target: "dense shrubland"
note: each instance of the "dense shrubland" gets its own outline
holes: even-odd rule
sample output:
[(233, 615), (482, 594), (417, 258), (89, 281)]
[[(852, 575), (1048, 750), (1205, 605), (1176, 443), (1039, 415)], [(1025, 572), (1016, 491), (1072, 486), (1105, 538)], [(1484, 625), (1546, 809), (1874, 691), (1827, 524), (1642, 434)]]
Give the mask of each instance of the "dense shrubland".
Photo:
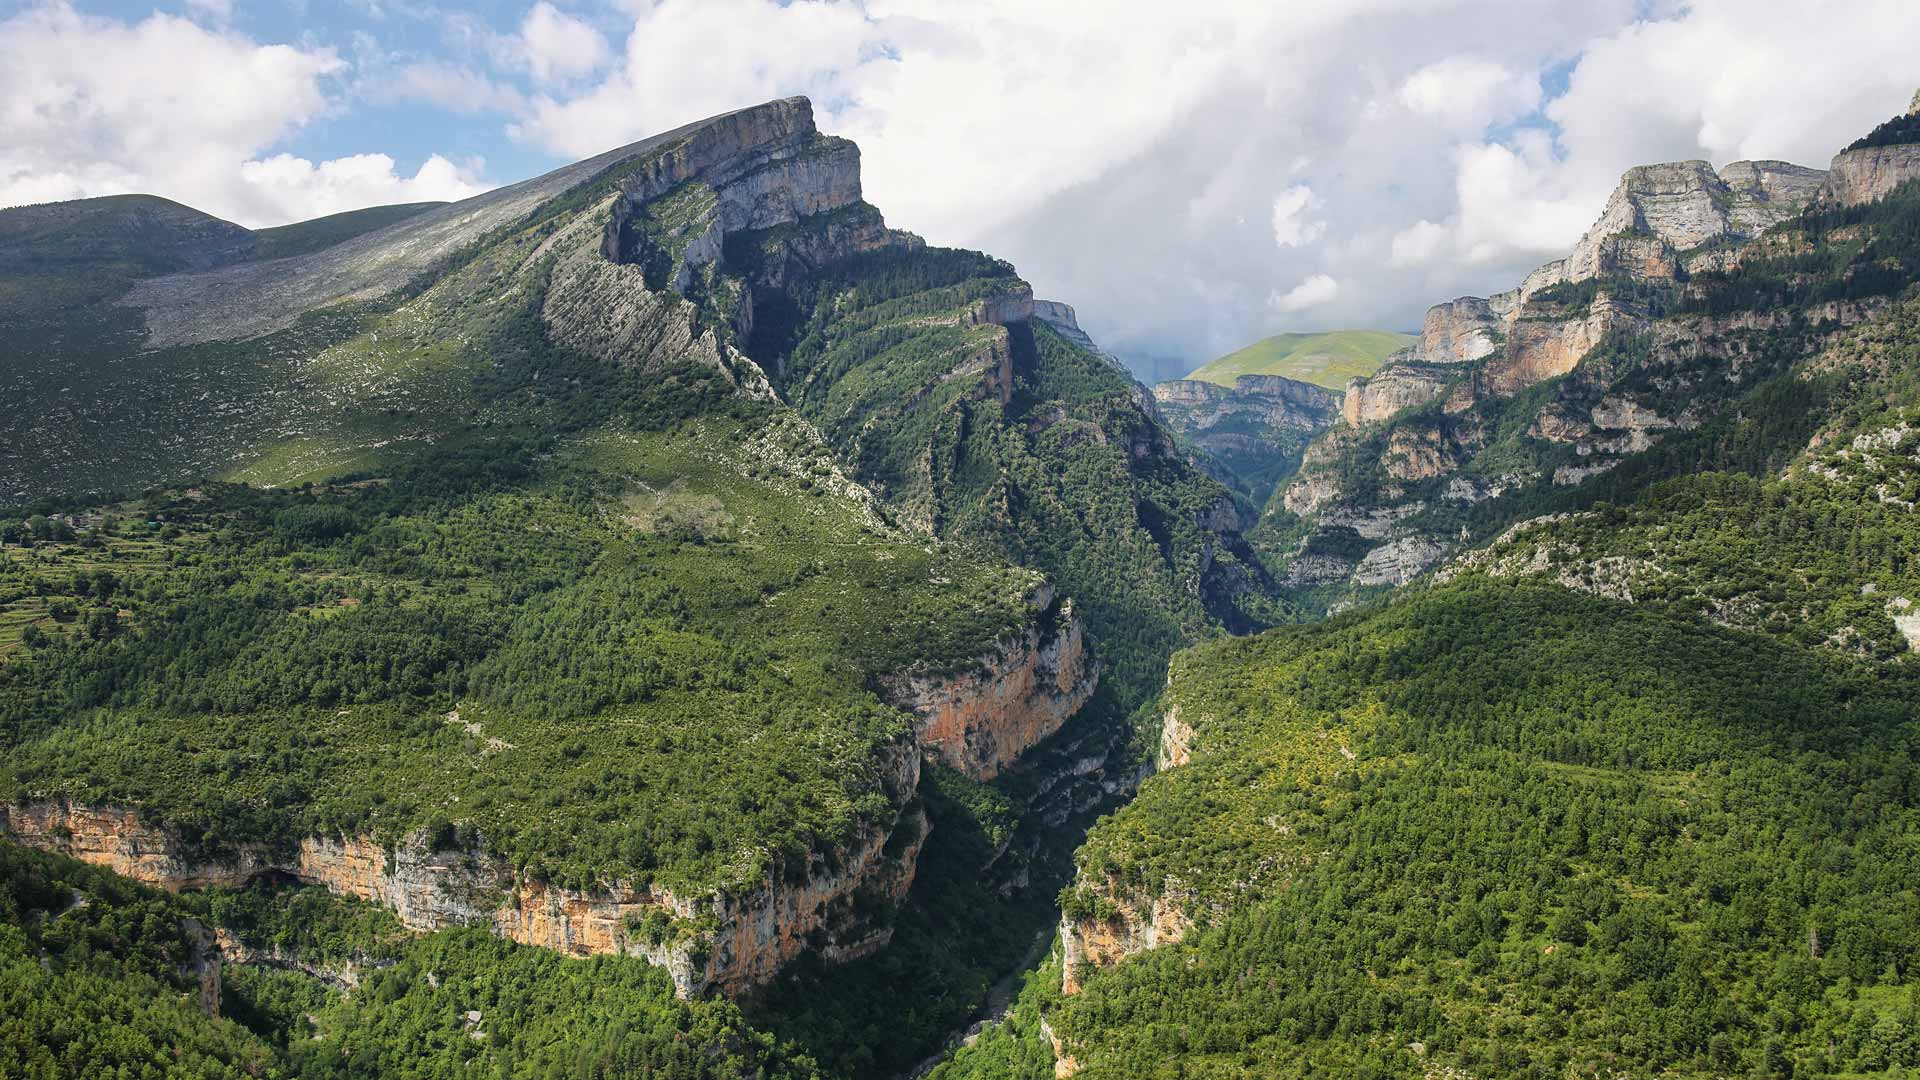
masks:
[(1096, 915), (1100, 895), (1177, 887), (1201, 923), (1186, 939), (1092, 975), (1051, 1017), (1091, 1076), (1392, 1075), (1447, 1065), (1478, 1074), (1559, 1076), (1621, 1069), (1689, 1076), (1863, 1071), (1918, 1064), (1919, 913), (1906, 839), (1920, 826), (1911, 666), (1877, 669), (1546, 587), (1446, 589), (1368, 616), (1198, 648), (1178, 658), (1169, 695), (1197, 731), (1194, 761), (1146, 784), (1139, 799), (1090, 836), (1069, 908)]
[[(396, 932), (388, 914), (312, 890), (253, 889), (174, 897), (65, 858), (0, 845), (0, 1073), (34, 1080), (74, 1077), (181, 1078), (447, 1078), (480, 1075), (539, 1079), (649, 1076), (707, 1078), (814, 1077), (812, 1062), (748, 1027), (731, 1003), (677, 1001), (666, 973), (632, 958), (566, 959), (549, 951), (506, 943), (478, 930), (450, 930), (417, 938)], [(277, 948), (311, 966), (355, 971), (359, 983), (349, 993), (293, 968), (225, 965), (217, 1018), (203, 1012), (194, 960), (211, 964), (214, 926), (232, 930), (251, 949)]]

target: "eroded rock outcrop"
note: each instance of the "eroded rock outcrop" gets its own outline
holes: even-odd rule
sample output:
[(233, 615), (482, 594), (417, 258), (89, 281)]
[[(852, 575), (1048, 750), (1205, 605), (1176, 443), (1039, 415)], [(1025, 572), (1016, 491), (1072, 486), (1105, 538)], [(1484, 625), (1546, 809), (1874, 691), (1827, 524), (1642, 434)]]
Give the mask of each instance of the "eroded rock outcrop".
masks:
[(902, 810), (891, 826), (866, 825), (843, 847), (815, 852), (802, 870), (773, 867), (758, 881), (685, 896), (659, 885), (608, 883), (592, 889), (567, 889), (516, 873), (502, 861), (477, 849), (435, 849), (423, 833), (410, 834), (391, 846), (367, 837), (307, 837), (281, 847), (254, 844), (220, 854), (200, 852), (172, 830), (143, 821), (133, 808), (79, 806), (55, 800), (4, 807), (0, 830), (18, 842), (65, 854), (169, 890), (243, 884), (260, 874), (277, 874), (387, 907), (410, 930), (429, 931), (456, 926), (481, 926), (511, 940), (575, 955), (615, 953), (637, 956), (668, 970), (681, 997), (695, 997), (713, 988), (733, 995), (765, 982), (806, 949), (854, 956), (875, 934), (864, 914), (900, 900), (912, 883), (917, 856), (929, 826), (923, 814), (908, 803), (919, 780), (920, 754), (904, 740), (886, 755), (884, 784)]
[(1238, 377), (1232, 389), (1201, 380), (1174, 380), (1158, 383), (1152, 391), (1164, 417), (1199, 442), (1229, 426), (1250, 425), (1315, 431), (1328, 425), (1338, 413), (1342, 395), (1314, 385), (1279, 376), (1245, 375)]
[[(1702, 161), (1643, 166), (1625, 172), (1597, 219), (1568, 256), (1538, 267), (1515, 288), (1486, 298), (1461, 297), (1428, 309), (1419, 344), (1395, 356), (1374, 376), (1349, 383), (1342, 405), (1342, 423), (1317, 437), (1285, 491), (1281, 504), (1313, 526), (1288, 561), (1288, 579), (1298, 584), (1399, 585), (1434, 565), (1457, 538), (1433, 528), (1354, 529), (1344, 518), (1351, 507), (1394, 508), (1434, 496), (1472, 504), (1525, 481), (1509, 469), (1500, 481), (1470, 474), (1477, 455), (1495, 438), (1501, 404), (1542, 383), (1562, 378), (1562, 387), (1531, 416), (1526, 432), (1533, 439), (1570, 444), (1583, 461), (1555, 465), (1553, 483), (1576, 484), (1616, 466), (1624, 455), (1647, 449), (1669, 428), (1690, 428), (1697, 420), (1638, 414), (1613, 397), (1589, 415), (1612, 375), (1582, 373), (1608, 342), (1650, 341), (1666, 359), (1739, 348), (1741, 327), (1696, 321), (1681, 328), (1659, 319), (1659, 298), (1683, 287), (1687, 272), (1728, 266), (1766, 229), (1804, 211), (1828, 184), (1828, 174), (1778, 161), (1739, 161), (1717, 171)], [(1445, 480), (1444, 495), (1431, 486)]]
[(1731, 163), (1717, 173), (1705, 161), (1685, 161), (1635, 167), (1624, 174), (1597, 220), (1567, 258), (1549, 263), (1531, 273), (1514, 296), (1494, 298), (1496, 305), (1516, 309), (1536, 293), (1551, 286), (1616, 275), (1645, 280), (1673, 278), (1679, 254), (1714, 242), (1750, 240), (1767, 228), (1796, 215), (1818, 196), (1828, 177), (1820, 171), (1778, 161), (1743, 161)]
[(1087, 970), (1113, 965), (1130, 956), (1160, 946), (1179, 942), (1193, 926), (1193, 919), (1180, 906), (1184, 892), (1172, 884), (1158, 895), (1135, 892), (1122, 893), (1109, 889), (1097, 889), (1102, 910), (1077, 918), (1063, 916), (1060, 930), (1064, 952), (1063, 993), (1070, 995), (1078, 993)]
[[(1083, 977), (1091, 969), (1108, 966), (1153, 947), (1179, 942), (1194, 924), (1190, 911), (1194, 898), (1180, 882), (1169, 879), (1158, 892), (1119, 887), (1112, 881), (1085, 881), (1078, 883), (1091, 905), (1090, 910), (1063, 912), (1060, 929), (1064, 952), (1063, 993), (1077, 994)], [(1196, 734), (1177, 705), (1171, 705), (1164, 714), (1153, 767), (1160, 772), (1190, 763)], [(1061, 1047), (1056, 1043), (1056, 1057), (1066, 1061)]]
[(1370, 379), (1355, 379), (1349, 383), (1342, 401), (1342, 418), (1353, 426), (1385, 420), (1401, 410), (1425, 404), (1440, 396), (1450, 382), (1458, 376), (1458, 371), (1445, 365), (1403, 362), (1384, 368)]
[(630, 167), (636, 161), (659, 156), (681, 169), (759, 147), (781, 143), (813, 129), (812, 105), (804, 98), (788, 98), (705, 119), (558, 169), (548, 174), (441, 207), (310, 254), (144, 280), (123, 302), (143, 309), (154, 346), (248, 337), (289, 326), (305, 311), (346, 300), (369, 300), (393, 293), (423, 273), (445, 265), (475, 240), (522, 220), (548, 201)]
[(1407, 536), (1387, 542), (1369, 551), (1354, 568), (1352, 580), (1355, 585), (1403, 585), (1439, 561), (1446, 551), (1442, 544), (1422, 536)]
[(1055, 733), (1091, 696), (1099, 679), (1099, 664), (1088, 651), (1081, 622), (1069, 600), (1057, 598), (1051, 586), (1040, 586), (1028, 600), (1036, 616), (1024, 632), (956, 671), (909, 670), (881, 681), (888, 700), (915, 715), (915, 735), (924, 753), (977, 779), (991, 779), (1031, 748)]
[(1477, 360), (1495, 351), (1503, 339), (1504, 321), (1487, 299), (1468, 296), (1429, 307), (1424, 319), (1419, 343), (1405, 359), (1432, 364), (1459, 364)]
[[(685, 296), (696, 284), (730, 293), (734, 333), (751, 332), (755, 309), (754, 284), (778, 288), (786, 275), (887, 246), (918, 244), (918, 239), (887, 229), (879, 212), (861, 201), (859, 150), (852, 142), (819, 134), (806, 99), (788, 99), (706, 124), (675, 141), (636, 157), (600, 205), (542, 244), (535, 255), (555, 258), (540, 310), (552, 340), (610, 363), (646, 370), (697, 358), (727, 375), (752, 396), (773, 397), (772, 385), (757, 365), (735, 349)], [(760, 281), (750, 284), (711, 280), (725, 258), (729, 237), (789, 227), (804, 219), (812, 228), (792, 230), (758, 260)]]
[(1603, 292), (1581, 318), (1527, 318), (1516, 321), (1509, 330), (1507, 348), (1487, 361), (1484, 380), (1490, 393), (1507, 398), (1532, 385), (1570, 372), (1609, 332), (1632, 321), (1630, 315), (1622, 311)]
[(1169, 707), (1164, 716), (1155, 759), (1156, 769), (1163, 770), (1187, 764), (1191, 759), (1194, 734), (1192, 727), (1183, 719), (1178, 704)]
[(1864, 204), (1884, 197), (1903, 184), (1920, 177), (1920, 143), (1908, 143), (1848, 150), (1835, 157), (1831, 163), (1826, 198), (1842, 206)]

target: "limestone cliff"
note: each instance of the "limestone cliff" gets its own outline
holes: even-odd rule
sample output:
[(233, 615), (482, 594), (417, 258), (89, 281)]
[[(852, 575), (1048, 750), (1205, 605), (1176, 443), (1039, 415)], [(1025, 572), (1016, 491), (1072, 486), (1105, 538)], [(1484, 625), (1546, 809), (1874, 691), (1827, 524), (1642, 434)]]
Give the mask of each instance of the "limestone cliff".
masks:
[(445, 265), (469, 245), (518, 222), (559, 196), (588, 188), (648, 160), (658, 160), (662, 174), (692, 173), (730, 156), (750, 157), (764, 149), (788, 144), (814, 130), (811, 104), (804, 98), (788, 98), (702, 120), (522, 182), (436, 209), (308, 255), (144, 280), (123, 302), (143, 310), (153, 346), (247, 337), (289, 326), (304, 312), (346, 300), (368, 300), (390, 295), (423, 273)]
[(1842, 206), (1858, 205), (1882, 198), (1901, 185), (1920, 177), (1920, 143), (1908, 143), (1848, 150), (1835, 157), (1831, 163), (1826, 198)]
[(1494, 352), (1500, 343), (1502, 322), (1488, 300), (1477, 297), (1462, 297), (1429, 308), (1424, 319), (1419, 342), (1405, 359), (1434, 364), (1468, 363)]
[[(597, 206), (541, 245), (538, 254), (555, 259), (543, 293), (542, 319), (552, 340), (614, 364), (645, 369), (696, 358), (725, 373), (752, 396), (774, 396), (766, 375), (730, 342), (753, 329), (756, 287), (778, 287), (787, 276), (881, 247), (919, 241), (887, 229), (879, 212), (861, 201), (859, 150), (853, 143), (816, 132), (806, 99), (790, 99), (699, 127), (681, 139), (637, 156)], [(773, 250), (760, 253), (757, 280), (746, 285), (715, 279), (732, 236), (778, 229), (804, 220), (817, 227), (790, 231)], [(733, 314), (727, 325), (715, 325), (689, 297), (697, 290), (723, 292)]]
[(1599, 217), (1568, 256), (1536, 268), (1517, 288), (1490, 298), (1462, 297), (1429, 308), (1419, 343), (1370, 379), (1350, 385), (1342, 413), (1350, 424), (1376, 422), (1405, 407), (1434, 399), (1449, 375), (1430, 366), (1467, 364), (1484, 360), (1490, 377), (1483, 384), (1484, 392), (1503, 397), (1570, 370), (1607, 331), (1625, 324), (1631, 315), (1603, 290), (1589, 308), (1573, 312), (1531, 301), (1551, 287), (1608, 278), (1669, 282), (1677, 277), (1686, 253), (1711, 245), (1736, 245), (1803, 211), (1829, 182), (1827, 173), (1777, 161), (1738, 161), (1715, 173), (1705, 161), (1689, 161), (1637, 167), (1625, 172)]
[(1174, 410), (1187, 410), (1180, 421), (1197, 434), (1238, 421), (1274, 426), (1314, 429), (1327, 425), (1340, 407), (1341, 395), (1312, 384), (1274, 375), (1239, 375), (1232, 389), (1201, 380), (1173, 380), (1157, 384), (1152, 391), (1164, 417), (1174, 417)]
[[(1121, 887), (1110, 881), (1087, 881), (1083, 873), (1079, 886), (1094, 899), (1094, 910), (1063, 914), (1060, 929), (1064, 952), (1063, 993), (1077, 993), (1088, 969), (1108, 966), (1159, 945), (1176, 943), (1193, 927), (1190, 893), (1176, 881), (1165, 882), (1157, 892)], [(1183, 718), (1177, 704), (1165, 711), (1153, 766), (1160, 772), (1188, 764), (1192, 756), (1195, 732)]]
[(1445, 366), (1403, 360), (1385, 368), (1371, 378), (1350, 380), (1342, 402), (1342, 417), (1347, 424), (1355, 426), (1385, 420), (1403, 409), (1422, 405), (1436, 398), (1459, 373)]
[(859, 955), (884, 942), (884, 929), (870, 924), (867, 915), (905, 897), (928, 825), (923, 813), (907, 803), (919, 781), (920, 755), (904, 741), (888, 756), (885, 787), (905, 807), (891, 827), (869, 826), (840, 848), (816, 852), (798, 873), (772, 869), (758, 882), (684, 895), (662, 886), (607, 883), (588, 890), (565, 889), (522, 875), (482, 850), (436, 850), (417, 832), (390, 846), (368, 837), (309, 836), (284, 846), (257, 845), (213, 855), (196, 850), (171, 830), (142, 821), (134, 809), (46, 802), (0, 807), (0, 832), (19, 842), (62, 853), (169, 890), (243, 884), (258, 875), (274, 873), (387, 907), (413, 931), (478, 925), (517, 942), (576, 955), (624, 952), (668, 969), (680, 996), (695, 997), (713, 989), (735, 995), (767, 981), (803, 951), (814, 948), (830, 958)]
[(1099, 888), (1105, 910), (1081, 918), (1063, 917), (1060, 932), (1064, 951), (1063, 994), (1078, 994), (1087, 970), (1113, 965), (1130, 956), (1162, 945), (1178, 943), (1193, 926), (1193, 920), (1181, 907), (1182, 891), (1173, 886), (1154, 897), (1141, 892), (1123, 892)]
[(1798, 214), (1818, 196), (1827, 178), (1821, 171), (1777, 161), (1734, 161), (1717, 173), (1703, 160), (1639, 166), (1625, 172), (1598, 219), (1566, 258), (1546, 264), (1529, 276), (1513, 296), (1494, 297), (1493, 305), (1514, 311), (1535, 293), (1554, 285), (1611, 276), (1645, 279), (1672, 279), (1679, 254), (1714, 242), (1750, 240), (1769, 227)]
[(1509, 329), (1507, 349), (1487, 359), (1484, 384), (1488, 393), (1507, 398), (1530, 386), (1570, 372), (1610, 331), (1633, 324), (1635, 317), (1602, 292), (1582, 316), (1566, 318), (1548, 316), (1518, 320)]
[(1041, 586), (1028, 600), (1035, 617), (1023, 632), (957, 670), (908, 670), (881, 681), (890, 702), (914, 714), (916, 737), (924, 754), (978, 779), (991, 779), (1031, 748), (1055, 733), (1091, 697), (1100, 676), (1099, 664), (1088, 651), (1081, 622), (1068, 599), (1057, 598), (1051, 586)]
[(1309, 437), (1338, 420), (1341, 395), (1321, 387), (1280, 376), (1242, 374), (1231, 389), (1201, 380), (1174, 380), (1158, 384), (1152, 391), (1158, 417), (1181, 440), (1201, 467), (1257, 505), (1263, 504), (1277, 484), (1292, 472)]
[[(1669, 429), (1693, 426), (1694, 418), (1663, 417), (1639, 401), (1599, 422), (1586, 415), (1616, 373), (1582, 368), (1605, 341), (1650, 337), (1668, 364), (1730, 346), (1748, 326), (1667, 326), (1651, 298), (1682, 287), (1689, 272), (1728, 266), (1766, 229), (1804, 211), (1829, 184), (1828, 174), (1778, 161), (1740, 161), (1716, 171), (1703, 161), (1635, 167), (1624, 174), (1593, 225), (1567, 256), (1539, 267), (1513, 289), (1487, 297), (1461, 297), (1429, 308), (1418, 343), (1393, 358), (1375, 376), (1350, 382), (1342, 402), (1341, 423), (1316, 437), (1278, 502), (1286, 512), (1308, 519), (1310, 531), (1285, 555), (1288, 579), (1297, 585), (1399, 585), (1436, 564), (1457, 537), (1409, 523), (1383, 530), (1352, 530), (1342, 517), (1358, 507), (1402, 511), (1434, 497), (1473, 504), (1541, 477), (1508, 469), (1499, 477), (1462, 475), (1496, 436), (1504, 404), (1541, 383), (1561, 379), (1560, 389), (1529, 417), (1528, 437), (1573, 445), (1580, 459), (1547, 469), (1553, 483), (1577, 483), (1611, 469), (1624, 455), (1646, 450)], [(1677, 392), (1680, 383), (1669, 380), (1662, 392)]]
[(1178, 704), (1169, 707), (1164, 715), (1154, 764), (1159, 771), (1187, 764), (1191, 759), (1194, 734), (1192, 727), (1182, 718)]

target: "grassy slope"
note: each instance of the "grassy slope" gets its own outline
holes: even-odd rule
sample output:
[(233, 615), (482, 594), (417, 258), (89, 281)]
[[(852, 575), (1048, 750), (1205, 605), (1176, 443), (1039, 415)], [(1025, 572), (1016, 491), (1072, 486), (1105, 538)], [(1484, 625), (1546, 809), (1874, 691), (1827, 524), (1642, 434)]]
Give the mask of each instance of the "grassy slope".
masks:
[(1350, 379), (1372, 375), (1389, 355), (1416, 342), (1413, 336), (1395, 332), (1371, 330), (1344, 330), (1313, 334), (1285, 333), (1269, 337), (1209, 362), (1189, 373), (1186, 378), (1208, 381), (1231, 387), (1238, 376), (1246, 374), (1278, 375), (1340, 391)]
[(369, 207), (276, 227), (254, 230), (253, 258), (262, 260), (280, 258), (317, 251), (447, 204), (443, 202), (419, 202)]

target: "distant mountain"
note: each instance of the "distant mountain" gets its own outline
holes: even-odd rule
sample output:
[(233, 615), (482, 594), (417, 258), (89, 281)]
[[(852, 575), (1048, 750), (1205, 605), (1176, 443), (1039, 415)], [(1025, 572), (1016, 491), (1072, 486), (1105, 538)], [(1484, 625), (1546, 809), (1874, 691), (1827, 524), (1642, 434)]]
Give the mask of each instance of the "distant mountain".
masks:
[(1337, 391), (1342, 390), (1350, 379), (1371, 376), (1394, 353), (1417, 343), (1414, 335), (1380, 330), (1338, 330), (1319, 333), (1282, 333), (1264, 339), (1209, 362), (1189, 373), (1187, 379), (1211, 382), (1231, 388), (1240, 375), (1276, 375)]
[(1203, 469), (1245, 497), (1254, 508), (1263, 507), (1276, 487), (1291, 477), (1311, 436), (1340, 420), (1341, 393), (1278, 375), (1242, 374), (1229, 387), (1197, 379), (1172, 380), (1155, 385), (1154, 394), (1162, 420)]
[(251, 230), (165, 198), (137, 193), (0, 209), (0, 301), (0, 322), (11, 323), (22, 316), (77, 308), (122, 294), (135, 281), (176, 272), (201, 271), (313, 252), (446, 204), (431, 202), (372, 207), (279, 227)]
[(1544, 264), (1511, 289), (1485, 297), (1460, 297), (1429, 309), (1419, 342), (1343, 394), (1341, 421), (1319, 434), (1271, 505), (1260, 534), (1285, 581), (1330, 597), (1404, 583), (1527, 517), (1631, 499), (1655, 481), (1707, 469), (1784, 468), (1821, 426), (1819, 382), (1795, 366), (1835, 343), (1846, 328), (1881, 319), (1914, 281), (1920, 149), (1906, 119), (1896, 119), (1819, 170), (1771, 160), (1733, 162), (1717, 170), (1705, 161), (1670, 162), (1627, 169), (1593, 226), (1566, 257)]

